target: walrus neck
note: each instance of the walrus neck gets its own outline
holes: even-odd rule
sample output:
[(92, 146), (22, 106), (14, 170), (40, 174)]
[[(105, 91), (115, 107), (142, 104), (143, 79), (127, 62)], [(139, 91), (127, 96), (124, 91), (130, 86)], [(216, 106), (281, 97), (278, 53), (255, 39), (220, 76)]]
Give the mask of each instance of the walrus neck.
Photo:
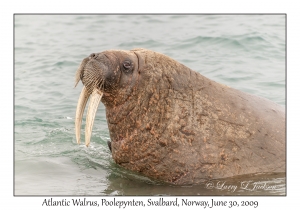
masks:
[(104, 97), (102, 98), (102, 102), (105, 106), (106, 110), (106, 115), (108, 123), (109, 124), (118, 124), (119, 122), (123, 122), (124, 118), (130, 114), (133, 110), (135, 106), (135, 102), (137, 99), (136, 95), (135, 95), (134, 91), (129, 91), (126, 93), (118, 94), (117, 98), (115, 95), (108, 93), (104, 93)]

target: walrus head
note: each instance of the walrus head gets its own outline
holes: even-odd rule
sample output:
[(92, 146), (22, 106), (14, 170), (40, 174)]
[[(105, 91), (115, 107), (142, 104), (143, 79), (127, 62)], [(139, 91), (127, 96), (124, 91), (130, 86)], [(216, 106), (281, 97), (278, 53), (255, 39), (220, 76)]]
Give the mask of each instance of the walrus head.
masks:
[(128, 98), (132, 95), (133, 88), (137, 83), (139, 71), (139, 59), (137, 54), (133, 52), (119, 51), (107, 51), (99, 53), (93, 53), (82, 61), (76, 73), (75, 87), (81, 79), (84, 86), (80, 95), (77, 108), (75, 126), (77, 143), (80, 143), (80, 130), (83, 113), (88, 99), (90, 98), (90, 101), (87, 114), (86, 123), (85, 143), (87, 147), (90, 142), (91, 133), (96, 112), (101, 100), (106, 107), (117, 107), (125, 103)]

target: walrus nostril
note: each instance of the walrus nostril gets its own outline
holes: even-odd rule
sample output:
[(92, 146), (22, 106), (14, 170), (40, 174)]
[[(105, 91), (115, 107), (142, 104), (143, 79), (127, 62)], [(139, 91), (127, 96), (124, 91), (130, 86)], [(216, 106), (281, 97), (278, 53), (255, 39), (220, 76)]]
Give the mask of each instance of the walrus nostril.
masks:
[(96, 54), (94, 53), (93, 53), (88, 57), (92, 58), (96, 58)]

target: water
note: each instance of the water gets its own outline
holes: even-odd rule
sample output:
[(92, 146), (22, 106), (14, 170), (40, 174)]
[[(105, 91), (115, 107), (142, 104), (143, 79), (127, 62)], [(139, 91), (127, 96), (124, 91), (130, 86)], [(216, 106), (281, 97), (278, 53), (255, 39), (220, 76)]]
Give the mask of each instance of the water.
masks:
[[(100, 104), (94, 125), (90, 147), (78, 146), (75, 139), (74, 120), (76, 107), (82, 84), (74, 88), (74, 77), (81, 60), (93, 52), (99, 52), (109, 49), (121, 49), (128, 50), (142, 47), (166, 54), (194, 70), (211, 79), (243, 91), (265, 97), (285, 107), (285, 15), (280, 15), (15, 15), (15, 93), (15, 121), (14, 132), (15, 160), (14, 171), (15, 175), (14, 184), (15, 195), (285, 195), (285, 174), (265, 174), (238, 177), (221, 180), (214, 180), (212, 184), (207, 183), (197, 186), (172, 186), (157, 182), (130, 171), (125, 170), (114, 163), (106, 143), (109, 138), (104, 106)], [(222, 189), (222, 184), (226, 186), (236, 186), (236, 191)], [(248, 188), (243, 187), (245, 183), (249, 183)], [(266, 187), (255, 187), (259, 185)]]

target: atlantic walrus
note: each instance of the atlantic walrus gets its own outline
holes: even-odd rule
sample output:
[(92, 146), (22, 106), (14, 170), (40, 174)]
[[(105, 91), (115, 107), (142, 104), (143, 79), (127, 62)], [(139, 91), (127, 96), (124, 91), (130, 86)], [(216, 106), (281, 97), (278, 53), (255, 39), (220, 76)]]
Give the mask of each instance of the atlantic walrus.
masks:
[(87, 114), (85, 140), (87, 146), (89, 145), (94, 118), (100, 101), (105, 105), (107, 122), (110, 134), (112, 156), (116, 163), (127, 169), (133, 170), (155, 179), (174, 184), (196, 184), (209, 179), (222, 178), (245, 174), (271, 172), (285, 172), (285, 112), (283, 107), (263, 98), (246, 93), (215, 82), (207, 78), (165, 55), (145, 49), (135, 49), (130, 51), (112, 50), (92, 54), (83, 60), (76, 74), (76, 86), (80, 79), (84, 85), (78, 102), (75, 125), (77, 142), (80, 143), (80, 132), (82, 117), (88, 98), (90, 100)]

